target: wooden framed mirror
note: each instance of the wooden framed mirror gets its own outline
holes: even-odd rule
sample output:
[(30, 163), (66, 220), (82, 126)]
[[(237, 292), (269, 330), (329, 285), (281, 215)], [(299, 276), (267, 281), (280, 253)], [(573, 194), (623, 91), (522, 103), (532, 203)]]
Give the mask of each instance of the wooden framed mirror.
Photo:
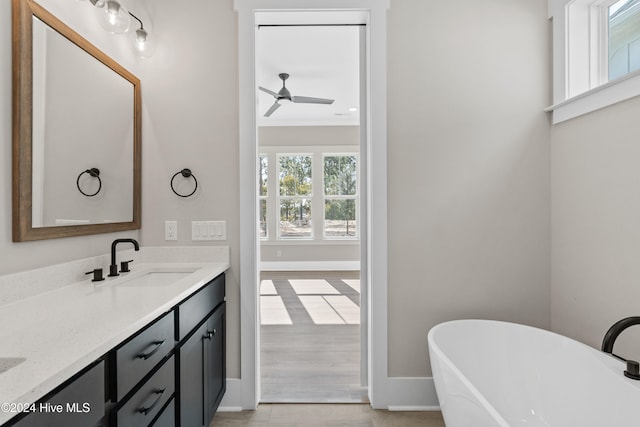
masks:
[(28, 241), (139, 229), (141, 222), (141, 92), (139, 79), (38, 4), (30, 0), (12, 0), (13, 38), (13, 201), (13, 242)]

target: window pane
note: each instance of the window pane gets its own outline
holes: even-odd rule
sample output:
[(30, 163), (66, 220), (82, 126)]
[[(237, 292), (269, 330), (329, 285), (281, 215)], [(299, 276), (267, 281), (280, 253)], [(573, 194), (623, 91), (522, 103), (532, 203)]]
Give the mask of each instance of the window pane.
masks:
[(609, 62), (609, 80), (613, 80), (627, 74), (640, 69), (640, 3), (636, 0), (620, 0), (609, 7), (609, 38), (608, 42)]
[(347, 199), (333, 200), (329, 199), (325, 201), (324, 232), (324, 237), (344, 238), (357, 236), (356, 209), (356, 204), (355, 199)]
[(353, 154), (348, 156), (328, 156), (324, 158), (324, 191), (325, 195), (356, 195), (356, 158)]
[(311, 204), (311, 199), (282, 199), (280, 202), (280, 238), (308, 238), (312, 237)]
[(259, 163), (260, 164), (258, 177), (259, 179), (259, 196), (266, 196), (268, 189), (268, 157), (265, 155), (261, 155)]
[(260, 204), (260, 237), (263, 238), (267, 238), (267, 200), (265, 199), (261, 199), (259, 200)]
[(279, 177), (280, 195), (285, 196), (308, 195), (312, 195), (312, 187), (311, 180), (312, 176), (311, 171), (312, 158), (308, 155), (299, 155), (295, 156), (281, 156), (279, 159)]

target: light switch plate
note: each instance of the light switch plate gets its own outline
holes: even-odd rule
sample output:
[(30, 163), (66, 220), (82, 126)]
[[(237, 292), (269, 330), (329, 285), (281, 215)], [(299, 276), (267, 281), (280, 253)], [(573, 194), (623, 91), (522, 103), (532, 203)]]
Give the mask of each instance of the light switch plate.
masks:
[(226, 240), (226, 221), (192, 221), (192, 241), (213, 240)]

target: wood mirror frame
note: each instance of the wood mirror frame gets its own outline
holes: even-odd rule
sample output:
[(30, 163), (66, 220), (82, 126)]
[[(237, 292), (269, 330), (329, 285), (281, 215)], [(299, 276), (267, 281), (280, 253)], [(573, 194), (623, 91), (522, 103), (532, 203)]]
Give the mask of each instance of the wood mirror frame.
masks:
[[(93, 45), (41, 6), (31, 0), (12, 0), (12, 71), (13, 75), (12, 98), (13, 116), (12, 120), (13, 144), (12, 172), (13, 242), (49, 239), (103, 233), (139, 229), (141, 224), (141, 91), (139, 79)], [(33, 15), (39, 19), (96, 59), (128, 81), (133, 85), (133, 168), (133, 204), (132, 221), (95, 224), (60, 226), (33, 227), (32, 216), (32, 174), (33, 170), (32, 157), (33, 92), (32, 21)]]

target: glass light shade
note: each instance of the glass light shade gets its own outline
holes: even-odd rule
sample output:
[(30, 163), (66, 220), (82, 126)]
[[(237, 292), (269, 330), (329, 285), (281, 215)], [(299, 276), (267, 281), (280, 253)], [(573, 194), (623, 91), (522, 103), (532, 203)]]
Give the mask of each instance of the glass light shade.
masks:
[(131, 19), (127, 10), (116, 0), (107, 0), (103, 2), (97, 2), (95, 6), (98, 19), (102, 28), (111, 33), (120, 34), (127, 32), (130, 26)]
[(152, 56), (155, 49), (155, 44), (152, 36), (145, 30), (145, 29), (141, 28), (132, 33), (133, 35), (133, 42), (134, 50), (137, 56), (144, 58), (148, 58)]

